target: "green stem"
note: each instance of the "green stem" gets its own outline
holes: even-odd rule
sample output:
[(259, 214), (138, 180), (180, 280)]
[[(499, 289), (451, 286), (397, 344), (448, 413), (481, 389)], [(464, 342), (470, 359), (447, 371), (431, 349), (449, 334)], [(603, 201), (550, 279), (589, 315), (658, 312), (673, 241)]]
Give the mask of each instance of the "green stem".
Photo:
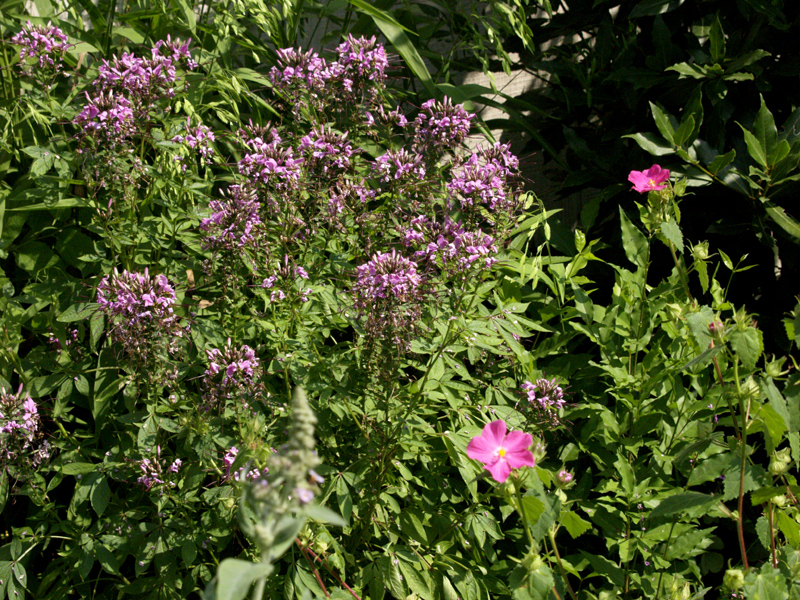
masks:
[(518, 511), (523, 522), (523, 526), (529, 542), (532, 551), (535, 547), (535, 542), (530, 531), (523, 504), (523, 499), (520, 488), (520, 479), (515, 475), (514, 480), (514, 485)]
[(570, 595), (573, 600), (577, 600), (577, 597), (568, 579), (568, 576), (564, 567), (559, 553), (557, 547), (555, 539), (555, 533), (551, 528), (548, 533), (553, 550), (555, 555), (565, 584)]
[(747, 438), (747, 423), (749, 408), (745, 408), (740, 385), (738, 367), (738, 357), (734, 357), (734, 375), (740, 407), (740, 413), (743, 419), (741, 431), (741, 435), (740, 448), (741, 452), (740, 475), (738, 503), (738, 535), (741, 554), (745, 571), (749, 570), (748, 558), (747, 558), (743, 527), (744, 491), (744, 483), (747, 455), (746, 436)]

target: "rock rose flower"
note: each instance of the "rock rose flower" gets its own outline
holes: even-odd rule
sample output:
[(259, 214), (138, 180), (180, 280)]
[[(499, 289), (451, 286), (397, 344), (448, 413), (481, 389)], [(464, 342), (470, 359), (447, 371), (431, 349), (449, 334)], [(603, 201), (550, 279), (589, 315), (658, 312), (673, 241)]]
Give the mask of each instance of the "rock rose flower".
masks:
[(532, 443), (532, 435), (519, 431), (507, 432), (507, 425), (502, 419), (486, 424), (481, 435), (474, 437), (467, 446), (467, 454), (469, 458), (483, 462), (495, 480), (502, 483), (507, 479), (512, 469), (535, 465), (535, 459), (529, 449)]
[(640, 193), (645, 193), (660, 190), (666, 187), (665, 182), (670, 178), (670, 171), (662, 168), (658, 165), (654, 165), (650, 168), (642, 172), (636, 171), (631, 171), (629, 175), (628, 179), (633, 185), (632, 189)]

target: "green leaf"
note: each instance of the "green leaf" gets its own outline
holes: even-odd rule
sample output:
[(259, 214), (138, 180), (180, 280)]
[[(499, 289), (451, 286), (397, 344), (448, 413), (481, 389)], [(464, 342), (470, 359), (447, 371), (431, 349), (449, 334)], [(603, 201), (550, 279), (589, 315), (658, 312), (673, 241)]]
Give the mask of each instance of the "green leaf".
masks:
[(591, 565), (594, 571), (599, 574), (604, 575), (614, 584), (621, 587), (625, 584), (625, 575), (623, 570), (620, 566), (605, 558), (596, 554), (587, 552), (581, 549), (580, 553)]
[(71, 306), (58, 316), (56, 320), (59, 322), (72, 322), (86, 319), (91, 316), (99, 305), (95, 303), (78, 303)]
[(567, 530), (572, 538), (575, 539), (590, 529), (591, 529), (591, 524), (572, 511), (563, 511), (560, 517), (560, 522)]
[(6, 468), (0, 471), (0, 515), (3, 511), (9, 496), (9, 488), (10, 490), (8, 475)]
[(713, 160), (708, 166), (708, 170), (715, 175), (728, 166), (734, 159), (736, 155), (735, 149), (734, 151), (733, 149), (728, 152), (724, 154), (716, 156)]
[(763, 342), (763, 335), (760, 330), (753, 327), (749, 327), (743, 331), (736, 328), (730, 333), (730, 343), (731, 347), (741, 360), (746, 369), (754, 369), (756, 364), (764, 349)]
[(377, 26), (395, 48), (402, 57), (411, 71), (422, 83), (431, 96), (436, 96), (436, 88), (424, 62), (405, 32), (410, 31), (396, 21), (392, 15), (369, 4), (363, 0), (348, 0), (358, 11), (371, 17)]
[(721, 64), (726, 52), (726, 44), (725, 35), (719, 18), (719, 14), (717, 14), (711, 26), (710, 37), (710, 48), (712, 61), (719, 64)]
[(663, 137), (670, 143), (674, 143), (674, 129), (666, 113), (657, 105), (651, 102), (649, 102), (652, 114), (657, 128)]
[(654, 156), (659, 156), (675, 154), (675, 149), (671, 143), (651, 133), (637, 133), (621, 136), (624, 138), (631, 138), (645, 151)]
[(766, 150), (757, 137), (752, 133), (739, 124), (740, 128), (742, 129), (749, 154), (757, 163), (763, 167), (767, 168), (767, 155)]
[(15, 255), (17, 266), (32, 274), (36, 273), (58, 263), (59, 259), (50, 247), (41, 242), (35, 241), (24, 244)]
[(787, 214), (784, 209), (774, 204), (770, 201), (765, 201), (764, 206), (769, 217), (787, 233), (796, 239), (800, 239), (800, 223), (792, 217)]
[(666, 13), (676, 9), (683, 4), (685, 0), (641, 0), (632, 10), (629, 16), (631, 19), (648, 16), (654, 16)]
[(754, 571), (749, 573), (745, 581), (745, 585), (743, 589), (744, 597), (750, 600), (786, 600), (789, 596), (784, 575), (780, 571), (774, 570), (769, 563), (761, 568), (760, 574)]
[(695, 128), (695, 119), (693, 115), (689, 115), (675, 132), (674, 137), (674, 143), (678, 146), (683, 146), (690, 138)]
[(90, 494), (90, 498), (92, 506), (98, 516), (101, 516), (108, 506), (111, 496), (111, 491), (106, 477), (102, 476), (93, 484)]
[(306, 516), (315, 521), (322, 523), (343, 527), (347, 526), (347, 521), (334, 511), (324, 506), (314, 503), (313, 503), (306, 506), (303, 510)]
[(60, 470), (65, 475), (79, 475), (90, 473), (95, 471), (96, 465), (92, 463), (68, 463), (70, 464), (63, 465)]
[(778, 134), (777, 129), (773, 115), (768, 109), (765, 103), (763, 96), (761, 96), (761, 104), (753, 125), (753, 133), (762, 149), (765, 156), (765, 164), (761, 166), (766, 166), (766, 157), (771, 157), (774, 153), (778, 138)]
[(654, 509), (650, 513), (649, 517), (652, 519), (660, 517), (666, 517), (678, 514), (684, 514), (690, 509), (708, 505), (718, 500), (714, 496), (691, 491), (687, 491), (666, 498)]
[(273, 568), (268, 562), (254, 563), (239, 559), (227, 558), (220, 563), (217, 573), (216, 594), (216, 600), (242, 600), (247, 594), (251, 586), (256, 580), (264, 578), (272, 573)]
[(661, 223), (660, 228), (661, 232), (664, 236), (673, 246), (679, 254), (683, 252), (683, 236), (679, 225), (673, 221), (666, 221)]
[(647, 259), (646, 257), (648, 245), (648, 240), (630, 220), (620, 206), (619, 209), (622, 233), (622, 241), (626, 256), (632, 263), (640, 267), (644, 267)]
[(681, 76), (681, 78), (688, 77), (698, 79), (703, 79), (708, 77), (706, 70), (701, 66), (684, 62), (685, 63), (679, 63), (666, 68), (667, 72), (671, 70), (678, 72)]

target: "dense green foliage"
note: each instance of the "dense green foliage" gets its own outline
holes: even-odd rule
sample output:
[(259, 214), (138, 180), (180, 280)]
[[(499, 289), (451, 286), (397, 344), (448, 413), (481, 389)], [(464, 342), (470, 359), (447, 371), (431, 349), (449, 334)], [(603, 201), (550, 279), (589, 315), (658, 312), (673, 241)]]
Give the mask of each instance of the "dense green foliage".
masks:
[[(0, 388), (0, 528), (0, 598), (245, 598), (314, 598), (527, 599), (694, 598), (800, 599), (800, 380), (790, 358), (768, 356), (764, 347), (787, 354), (800, 340), (800, 310), (774, 287), (793, 273), (798, 228), (784, 199), (794, 189), (800, 150), (792, 102), (774, 93), (782, 77), (797, 79), (785, 48), (796, 28), (791, 8), (749, 0), (734, 3), (665, 1), (490, 4), (475, 13), (444, 3), (291, 2), (37, 3), (39, 18), (5, 0), (0, 25), (3, 47), (0, 117)], [(551, 76), (544, 92), (506, 100), (506, 128), (525, 127), (568, 175), (563, 188), (603, 187), (573, 232), (522, 188), (515, 159), (503, 145), (486, 144), (472, 153), (461, 145), (467, 132), (486, 128), (455, 102), (485, 99), (491, 90), (447, 83), (451, 71), (474, 63), (492, 67), (487, 48), (513, 69), (514, 59)], [(531, 450), (494, 451), (512, 475), (484, 469), (474, 441), (501, 418)], [(322, 31), (323, 48), (291, 50), (305, 34)], [(644, 148), (673, 172), (634, 173), (652, 163)], [(585, 38), (543, 48), (541, 42), (578, 32)], [(718, 213), (700, 198), (736, 207)], [(447, 44), (450, 54), (427, 49), (429, 41)], [(741, 241), (725, 246), (732, 224)], [(752, 275), (772, 281), (748, 287)]]

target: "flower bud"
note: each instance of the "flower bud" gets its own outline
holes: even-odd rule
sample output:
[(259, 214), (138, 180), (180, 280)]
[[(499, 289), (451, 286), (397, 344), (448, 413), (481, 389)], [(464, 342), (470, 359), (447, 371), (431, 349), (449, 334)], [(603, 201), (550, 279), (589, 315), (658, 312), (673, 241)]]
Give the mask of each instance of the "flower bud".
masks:
[(781, 508), (785, 507), (788, 501), (785, 495), (780, 495), (772, 498), (771, 501), (776, 507)]
[(709, 245), (707, 241), (705, 241), (694, 245), (691, 250), (694, 261), (704, 261), (708, 260), (709, 256)]
[(785, 362), (786, 358), (780, 358), (770, 361), (766, 361), (765, 369), (767, 376), (773, 379), (777, 379), (781, 377), (787, 373), (783, 371), (783, 366)]
[(528, 572), (529, 573), (533, 573), (539, 569), (544, 563), (540, 555), (536, 552), (532, 550), (523, 560), (523, 565)]
[(534, 443), (531, 449), (536, 464), (540, 464), (544, 459), (546, 455), (546, 446), (544, 442), (538, 440), (534, 442)]
[(761, 397), (761, 389), (759, 385), (752, 377), (748, 377), (740, 386), (741, 394), (742, 399), (746, 402), (751, 401), (758, 401)]
[(791, 463), (791, 453), (789, 448), (783, 448), (785, 449), (774, 451), (768, 469), (770, 473), (775, 476), (781, 475), (787, 472)]
[(739, 590), (744, 586), (745, 580), (745, 576), (743, 571), (739, 569), (727, 569), (723, 579), (723, 585), (730, 590)]
[(691, 596), (691, 587), (689, 583), (675, 578), (672, 583), (671, 586), (670, 600), (688, 600)]
[(569, 486), (573, 482), (574, 476), (569, 472), (565, 470), (562, 470), (557, 473), (556, 480), (556, 484), (559, 488), (563, 488)]

